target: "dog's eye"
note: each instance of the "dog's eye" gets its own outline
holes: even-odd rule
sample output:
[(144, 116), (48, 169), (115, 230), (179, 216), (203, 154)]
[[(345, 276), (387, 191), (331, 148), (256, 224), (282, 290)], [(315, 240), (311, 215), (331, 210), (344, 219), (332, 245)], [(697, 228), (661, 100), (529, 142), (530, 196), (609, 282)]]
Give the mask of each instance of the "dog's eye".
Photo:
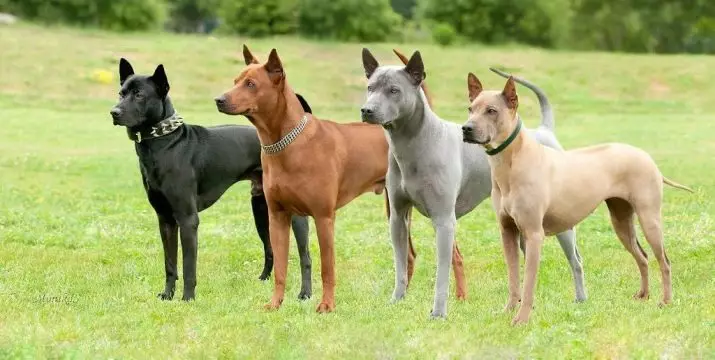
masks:
[(250, 80), (247, 80), (246, 82), (246, 86), (249, 88), (254, 88), (255, 86), (254, 82)]
[(396, 87), (392, 87), (391, 86), (390, 91), (392, 94), (396, 94), (399, 93), (399, 89)]
[(142, 92), (138, 91), (134, 93), (134, 96), (137, 98), (141, 98), (145, 95)]
[(468, 107), (467, 109), (469, 114), (470, 112), (470, 115), (473, 111), (471, 107)]
[(497, 110), (493, 108), (488, 108), (487, 110), (487, 114), (492, 115), (496, 114), (497, 112)]
[(371, 86), (368, 86), (367, 89), (368, 92), (371, 92), (375, 89)]

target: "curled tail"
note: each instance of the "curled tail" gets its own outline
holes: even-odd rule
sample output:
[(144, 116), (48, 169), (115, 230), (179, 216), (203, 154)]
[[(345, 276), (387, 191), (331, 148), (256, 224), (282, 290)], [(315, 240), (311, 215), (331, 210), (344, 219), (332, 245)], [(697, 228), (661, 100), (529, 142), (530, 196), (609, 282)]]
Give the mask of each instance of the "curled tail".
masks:
[(687, 191), (691, 193), (694, 193), (694, 191), (690, 188), (686, 186), (673, 181), (668, 179), (664, 176), (662, 176), (662, 182), (666, 184), (673, 187)]
[[(555, 122), (552, 108), (548, 99), (544, 92), (536, 85), (520, 77), (513, 77), (514, 81), (528, 88), (534, 92), (539, 100), (542, 118), (542, 125), (552, 131), (555, 131)], [(490, 68), (491, 71), (505, 78), (509, 78), (511, 75), (495, 68)]]
[[(429, 107), (432, 108), (433, 102), (432, 104), (432, 99), (425, 82), (424, 80), (421, 85), (423, 91), (427, 100)], [(409, 60), (409, 59), (397, 49), (393, 49), (393, 51), (403, 63), (406, 66)]]

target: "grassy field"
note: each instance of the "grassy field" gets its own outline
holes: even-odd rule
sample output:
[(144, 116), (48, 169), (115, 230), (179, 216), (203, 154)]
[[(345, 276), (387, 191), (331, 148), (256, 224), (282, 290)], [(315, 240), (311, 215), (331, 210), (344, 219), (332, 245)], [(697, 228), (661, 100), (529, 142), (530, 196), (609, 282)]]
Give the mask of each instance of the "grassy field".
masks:
[[(212, 101), (242, 68), (239, 48), (244, 41), (264, 60), (272, 47), (277, 47), (285, 65), (289, 83), (307, 98), (318, 117), (357, 122), (365, 86), (359, 44), (334, 44), (287, 38), (254, 40), (154, 34), (122, 35), (21, 25), (0, 29), (0, 318), (0, 358), (471, 358), (715, 358), (715, 208), (711, 196), (715, 190), (713, 163), (715, 123), (715, 56), (658, 56), (557, 52), (518, 47), (490, 48), (475, 46), (443, 49), (429, 44), (381, 44), (368, 46), (382, 63), (397, 63), (390, 50), (394, 45), (407, 52), (422, 50), (438, 114), (461, 124), (466, 117), (466, 73), (475, 71), (487, 88), (503, 87), (503, 80), (487, 71), (488, 66), (501, 66), (543, 86), (556, 108), (558, 137), (568, 149), (606, 141), (628, 142), (650, 152), (666, 176), (697, 189), (694, 195), (666, 187), (663, 211), (666, 245), (673, 267), (675, 302), (664, 310), (656, 307), (662, 291), (656, 261), (651, 257), (651, 299), (643, 304), (630, 299), (640, 283), (636, 265), (613, 234), (603, 206), (578, 227), (578, 243), (584, 258), (589, 301), (575, 305), (569, 269), (555, 239), (546, 242), (531, 324), (516, 328), (508, 326), (513, 315), (500, 313), (506, 298), (506, 273), (497, 227), (488, 201), (459, 222), (457, 238), (465, 258), (470, 297), (463, 303), (450, 298), (448, 321), (429, 321), (435, 273), (434, 235), (429, 221), (417, 214), (413, 224), (418, 260), (414, 281), (404, 302), (389, 305), (393, 282), (392, 252), (381, 196), (366, 194), (339, 211), (336, 229), (337, 273), (337, 312), (318, 316), (314, 311), (321, 290), (317, 241), (311, 228), (315, 296), (305, 303), (295, 300), (300, 285), (296, 250), (292, 244), (287, 299), (279, 312), (263, 312), (263, 305), (270, 297), (273, 283), (257, 281), (262, 264), (262, 249), (251, 219), (248, 183), (236, 184), (215, 206), (201, 214), (197, 298), (195, 302), (162, 302), (156, 298), (164, 283), (162, 251), (155, 218), (142, 189), (133, 147), (122, 128), (113, 127), (108, 112), (118, 96), (116, 80), (106, 84), (93, 80), (95, 70), (116, 71), (119, 56), (129, 57), (138, 73), (150, 73), (159, 62), (165, 64), (175, 105), (187, 121), (196, 124), (246, 123), (245, 119), (218, 114)], [(526, 90), (520, 89), (521, 113), (528, 126), (538, 124), (538, 103)]]

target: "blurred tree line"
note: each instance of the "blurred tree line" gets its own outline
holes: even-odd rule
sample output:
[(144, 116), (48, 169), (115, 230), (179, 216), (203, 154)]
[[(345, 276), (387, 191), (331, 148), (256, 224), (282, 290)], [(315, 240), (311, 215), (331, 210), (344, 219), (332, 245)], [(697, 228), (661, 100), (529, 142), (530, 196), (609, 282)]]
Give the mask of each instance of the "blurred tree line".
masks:
[(10, 12), (32, 21), (97, 27), (120, 31), (146, 30), (160, 28), (181, 32), (210, 32), (214, 30), (252, 36), (298, 33), (305, 36), (346, 41), (394, 41), (431, 39), (446, 46), (455, 42), (480, 42), (489, 44), (514, 42), (549, 48), (569, 48), (614, 51), (671, 53), (683, 52), (700, 53), (715, 53), (715, 0), (120, 0), (0, 0), (0, 11)]

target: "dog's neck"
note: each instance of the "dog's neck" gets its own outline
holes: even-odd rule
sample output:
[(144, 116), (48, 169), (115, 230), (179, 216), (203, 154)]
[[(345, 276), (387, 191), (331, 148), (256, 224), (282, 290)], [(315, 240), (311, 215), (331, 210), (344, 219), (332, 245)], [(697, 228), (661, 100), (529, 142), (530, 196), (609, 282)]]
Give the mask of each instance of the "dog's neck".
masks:
[(173, 106), (173, 104), (169, 96), (167, 96), (163, 99), (162, 106), (162, 112), (158, 118), (149, 118), (145, 121), (140, 124), (140, 125), (129, 128), (128, 130), (135, 133), (138, 132), (149, 131), (153, 126), (162, 121), (174, 115), (176, 112)]
[[(514, 169), (516, 164), (530, 163), (526, 162), (518, 161), (521, 155), (529, 152), (527, 148), (534, 146), (539, 146), (539, 144), (527, 134), (528, 133), (522, 129), (508, 146), (498, 153), (488, 157), (493, 179), (502, 191), (507, 191), (510, 187), (510, 174)], [(502, 132), (499, 137), (500, 141), (495, 143), (494, 147), (498, 146), (508, 138), (516, 127), (519, 120), (518, 114), (516, 120), (511, 125), (511, 129), (507, 131)]]
[(277, 142), (284, 136), (294, 129), (300, 122), (305, 113), (302, 105), (293, 91), (286, 83), (283, 91), (277, 98), (275, 105), (258, 113), (250, 114), (249, 118), (256, 128), (262, 145), (269, 145)]
[(417, 98), (411, 111), (397, 118), (389, 128), (385, 128), (388, 134), (393, 140), (404, 140), (409, 141), (416, 138), (425, 128), (431, 126), (436, 118), (427, 104), (425, 97), (420, 93)]

